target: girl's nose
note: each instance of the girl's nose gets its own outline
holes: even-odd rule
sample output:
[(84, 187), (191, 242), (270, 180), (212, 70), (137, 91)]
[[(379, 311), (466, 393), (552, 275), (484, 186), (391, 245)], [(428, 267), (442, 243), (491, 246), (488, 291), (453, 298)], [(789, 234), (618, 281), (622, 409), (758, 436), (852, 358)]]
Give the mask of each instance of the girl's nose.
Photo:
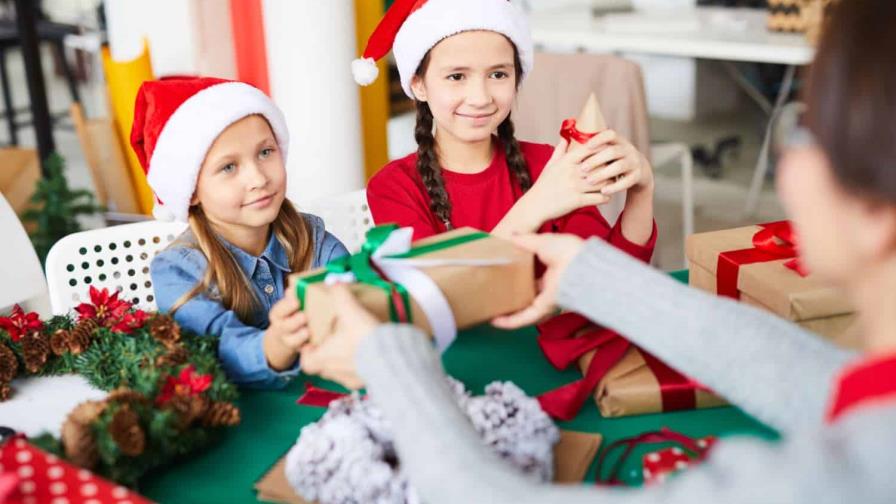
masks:
[(491, 103), (492, 99), (485, 81), (475, 81), (471, 78), (467, 99), (468, 104), (472, 106), (485, 106)]
[(258, 164), (253, 162), (247, 168), (244, 172), (247, 178), (247, 184), (250, 189), (256, 189), (265, 187), (268, 182), (267, 174), (260, 168)]

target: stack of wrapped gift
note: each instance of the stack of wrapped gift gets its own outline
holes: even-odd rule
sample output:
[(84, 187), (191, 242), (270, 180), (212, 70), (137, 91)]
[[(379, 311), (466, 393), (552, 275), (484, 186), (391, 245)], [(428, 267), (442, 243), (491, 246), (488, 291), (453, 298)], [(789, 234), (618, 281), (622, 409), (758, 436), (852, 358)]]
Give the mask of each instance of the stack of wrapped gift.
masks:
[(858, 348), (858, 333), (853, 329), (856, 314), (843, 292), (803, 270), (799, 262), (794, 238), (789, 223), (784, 221), (692, 235), (687, 239), (686, 250), (690, 268), (690, 284), (702, 290), (736, 299), (774, 313), (828, 339), (838, 345), (849, 348)]

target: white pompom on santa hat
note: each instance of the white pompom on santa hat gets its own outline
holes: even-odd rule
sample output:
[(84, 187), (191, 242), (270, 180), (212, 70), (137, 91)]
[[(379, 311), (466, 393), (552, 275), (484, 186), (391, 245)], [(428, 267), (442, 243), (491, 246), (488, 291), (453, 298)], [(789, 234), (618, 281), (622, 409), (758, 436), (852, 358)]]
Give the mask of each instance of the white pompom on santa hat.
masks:
[(257, 114), (263, 116), (271, 127), (285, 162), (289, 141), (289, 134), (283, 114), (264, 92), (246, 83), (207, 77), (177, 77), (144, 82), (137, 94), (134, 120), (130, 140), (157, 200), (152, 214), (159, 220), (184, 222), (188, 220), (190, 202), (194, 193), (200, 169), (209, 149), (220, 134), (228, 127), (243, 118)]
[(392, 50), (396, 61), (403, 90), (410, 98), (414, 98), (410, 85), (412, 78), (428, 51), (444, 39), (462, 32), (479, 30), (496, 32), (506, 36), (515, 45), (521, 61), (523, 79), (533, 69), (534, 47), (527, 18), (524, 12), (508, 0), (395, 0), (369, 39), (362, 58), (353, 61), (351, 66), (353, 75), (357, 83), (365, 86), (374, 82), (379, 74), (376, 61), (384, 57)]

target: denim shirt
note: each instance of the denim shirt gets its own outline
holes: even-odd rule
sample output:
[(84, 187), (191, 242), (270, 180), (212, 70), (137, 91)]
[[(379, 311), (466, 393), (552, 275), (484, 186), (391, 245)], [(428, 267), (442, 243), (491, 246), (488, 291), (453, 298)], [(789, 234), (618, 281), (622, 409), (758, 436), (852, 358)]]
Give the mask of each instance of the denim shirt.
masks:
[[(298, 362), (288, 370), (280, 372), (271, 369), (264, 354), (262, 344), (264, 332), (269, 325), (268, 311), (284, 294), (286, 274), (291, 273), (285, 251), (272, 234), (263, 253), (258, 258), (221, 239), (222, 244), (231, 252), (253, 287), (258, 303), (250, 324), (243, 323), (234, 311), (224, 308), (214, 288), (194, 297), (175, 312), (174, 318), (181, 327), (198, 334), (210, 334), (220, 337), (218, 356), (228, 377), (237, 384), (261, 388), (281, 388), (300, 371)], [(201, 281), (206, 271), (207, 259), (200, 249), (191, 246), (196, 240), (189, 229), (169, 247), (158, 254), (151, 263), (150, 271), (159, 312), (168, 313), (174, 303)], [(325, 230), (324, 222), (316, 216), (302, 214), (312, 229), (314, 245), (312, 266), (316, 268), (347, 254), (347, 250), (339, 240)]]

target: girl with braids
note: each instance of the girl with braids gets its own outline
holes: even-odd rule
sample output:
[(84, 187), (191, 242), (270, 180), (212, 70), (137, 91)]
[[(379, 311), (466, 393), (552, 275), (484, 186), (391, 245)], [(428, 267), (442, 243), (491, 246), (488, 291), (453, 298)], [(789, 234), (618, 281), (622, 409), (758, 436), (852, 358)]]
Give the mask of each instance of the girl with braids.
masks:
[[(526, 232), (568, 232), (585, 238), (597, 236), (645, 261), (650, 260), (656, 237), (653, 215), (653, 175), (648, 161), (627, 141), (608, 129), (595, 137), (583, 148), (568, 153), (565, 140), (554, 147), (517, 141), (510, 113), (519, 85), (532, 68), (533, 47), (524, 14), (507, 0), (396, 0), (369, 41), (364, 60), (353, 63), (356, 80), (365, 85), (375, 79), (373, 60), (393, 50), (406, 94), (415, 99), (417, 111), (416, 137), (418, 152), (388, 164), (368, 183), (368, 202), (376, 223), (394, 222), (414, 228), (416, 240), (465, 225), (505, 236)], [(612, 228), (596, 208), (620, 191), (627, 191), (626, 209)]]
[(189, 229), (152, 261), (150, 270), (159, 311), (171, 313), (182, 327), (196, 333), (219, 336), (218, 355), (228, 376), (237, 383), (268, 387), (280, 387), (298, 372), (299, 349), (308, 339), (307, 323), (294, 296), (283, 296), (286, 274), (316, 267), (347, 253), (343, 245), (325, 231), (323, 222), (317, 217), (299, 214), (285, 197), (288, 133), (282, 113), (263, 92), (247, 84), (210, 78), (182, 78), (145, 82), (138, 93), (131, 143), (147, 174), (148, 181), (158, 199), (154, 213), (160, 219), (189, 222)]
[(560, 307), (581, 312), (593, 320), (626, 334), (635, 344), (716, 391), (749, 414), (781, 433), (775, 444), (745, 436), (728, 436), (718, 441), (703, 464), (662, 483), (638, 488), (610, 485), (539, 484), (493, 455), (454, 399), (438, 353), (428, 336), (411, 325), (379, 324), (342, 285), (332, 291), (340, 307), (335, 332), (317, 348), (303, 354), (304, 369), (353, 387), (363, 386), (392, 428), (397, 457), (420, 501), (430, 504), (484, 502), (495, 504), (689, 504), (693, 503), (890, 504), (896, 501), (893, 454), (896, 443), (896, 171), (896, 61), (895, 1), (891, 0), (852, 0), (833, 2), (802, 92), (805, 104), (793, 103), (775, 118), (778, 194), (800, 237), (801, 254), (813, 276), (841, 287), (857, 310), (856, 328), (862, 333), (862, 351), (845, 351), (771, 312), (692, 289), (594, 239), (587, 241), (567, 235), (527, 235), (514, 238), (519, 245), (535, 252), (548, 267), (540, 294), (529, 308), (494, 322), (504, 328), (525, 326)]

